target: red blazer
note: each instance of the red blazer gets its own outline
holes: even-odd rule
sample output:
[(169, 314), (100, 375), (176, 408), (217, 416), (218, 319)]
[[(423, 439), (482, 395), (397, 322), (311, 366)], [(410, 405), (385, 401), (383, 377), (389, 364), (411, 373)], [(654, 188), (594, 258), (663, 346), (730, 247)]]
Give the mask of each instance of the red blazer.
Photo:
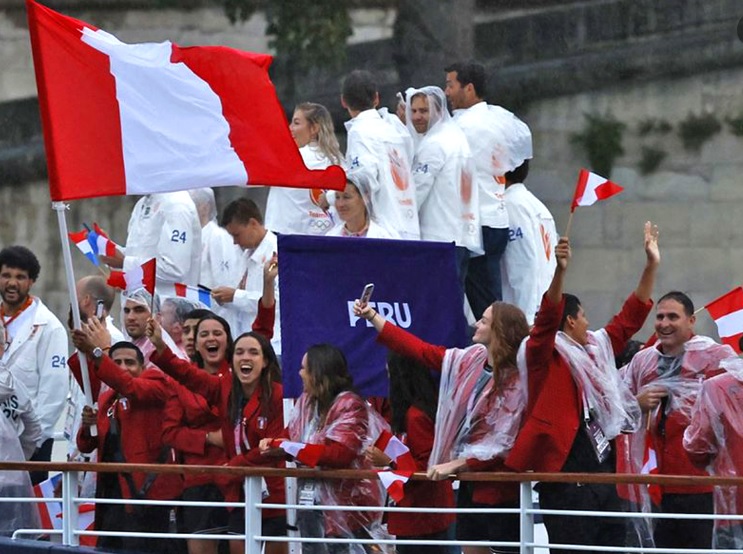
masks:
[[(213, 445), (206, 445), (206, 433), (222, 429), (222, 419), (218, 409), (210, 405), (204, 397), (183, 387), (179, 386), (171, 392), (164, 409), (163, 440), (166, 444), (176, 449), (182, 458), (182, 463), (189, 465), (223, 465), (228, 459), (224, 449)], [(214, 483), (214, 477), (210, 475), (193, 475), (189, 474), (184, 477), (184, 488)]]
[[(109, 409), (113, 408), (120, 427), (121, 449), (127, 463), (162, 463), (159, 459), (163, 450), (162, 433), (163, 408), (170, 390), (178, 386), (158, 369), (146, 369), (136, 378), (114, 364), (108, 356), (103, 356), (98, 369), (89, 359), (88, 368), (102, 381), (112, 387), (100, 395), (97, 419), (98, 437), (91, 437), (87, 427), (81, 427), (77, 436), (77, 445), (81, 452), (92, 452), (95, 448), (102, 456), (105, 441), (110, 429)], [(182, 488), (181, 475), (162, 474), (157, 476), (146, 495), (148, 499), (168, 500), (180, 496)], [(79, 355), (75, 354), (69, 360), (69, 365), (77, 380), (80, 375)], [(137, 493), (141, 489), (147, 474), (139, 472), (132, 474)], [(130, 498), (132, 492), (121, 474), (119, 480), (123, 497)]]
[[(564, 299), (557, 304), (552, 303), (545, 294), (526, 344), (526, 359), (528, 370), (528, 402), (525, 421), (505, 464), (516, 471), (558, 472), (562, 470), (581, 424), (581, 398), (568, 364), (555, 348), (555, 337), (558, 332), (564, 306)], [(652, 301), (643, 303), (633, 293), (628, 297), (619, 313), (604, 327), (611, 340), (615, 355), (621, 352), (629, 340), (642, 326), (652, 307)]]
[[(406, 413), (406, 444), (416, 462), (418, 471), (426, 472), (434, 438), (434, 423), (427, 414), (415, 406), (411, 406)], [(388, 513), (388, 529), (391, 534), (399, 536), (430, 534), (445, 530), (455, 521), (455, 515), (450, 513)], [(441, 481), (416, 481), (410, 480), (404, 486), (405, 496), (397, 505), (401, 507), (434, 507), (451, 508), (455, 506), (452, 484), (449, 480)]]
[[(408, 332), (392, 324), (385, 324), (377, 340), (388, 348), (402, 355), (410, 357), (429, 367), (440, 371), (442, 366), (446, 351), (446, 347), (429, 344)], [(519, 484), (502, 482), (473, 482), (473, 501), (484, 504), (494, 505), (517, 500), (519, 496)], [(468, 467), (473, 471), (514, 471), (504, 466), (503, 461), (497, 458), (492, 460), (482, 461), (473, 458), (467, 460)]]
[[(242, 437), (242, 430), (230, 418), (229, 408), (233, 377), (231, 373), (212, 375), (179, 358), (166, 348), (162, 355), (153, 354), (152, 361), (190, 390), (197, 390), (210, 406), (215, 406), (219, 414), (226, 454), (229, 459), (228, 465), (284, 467), (284, 462), (280, 459), (262, 456), (258, 450), (260, 439), (281, 436), (283, 428), (283, 391), (280, 384), (273, 383), (270, 409), (266, 411), (270, 416), (265, 418), (261, 399), (262, 389), (259, 383), (243, 410), (243, 420), (239, 422), (244, 429), (248, 445), (242, 444), (240, 455), (236, 449), (235, 436)], [(263, 501), (269, 503), (285, 503), (285, 492), (284, 479), (279, 477), (266, 478), (269, 495)], [(227, 501), (236, 501), (242, 496), (242, 479), (236, 480), (218, 480)], [(263, 510), (263, 518), (275, 517), (284, 513), (280, 510)]]

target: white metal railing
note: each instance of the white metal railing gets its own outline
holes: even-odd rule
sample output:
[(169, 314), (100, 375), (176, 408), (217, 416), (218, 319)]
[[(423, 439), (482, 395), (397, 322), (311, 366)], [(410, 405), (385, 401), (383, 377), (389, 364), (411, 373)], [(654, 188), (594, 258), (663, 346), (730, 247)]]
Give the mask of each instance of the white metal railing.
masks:
[[(532, 483), (538, 481), (626, 484), (701, 484), (734, 486), (743, 485), (743, 478), (730, 478), (600, 474), (470, 473), (460, 476), (463, 481), (520, 481), (520, 502), (518, 508), (508, 509), (476, 508), (457, 508), (446, 510), (441, 508), (381, 506), (307, 506), (293, 503), (271, 504), (262, 502), (262, 478), (266, 476), (342, 479), (375, 477), (374, 473), (367, 471), (343, 470), (327, 471), (296, 469), (240, 468), (122, 464), (56, 463), (33, 463), (9, 462), (0, 464), (0, 470), (48, 470), (62, 472), (61, 498), (0, 498), (0, 504), (14, 502), (44, 503), (62, 501), (62, 529), (17, 529), (12, 537), (61, 534), (62, 545), (78, 546), (82, 536), (126, 536), (130, 537), (243, 540), (246, 552), (261, 552), (261, 542), (369, 544), (384, 545), (443, 545), (519, 547), (521, 554), (534, 554), (536, 549), (569, 549), (579, 551), (670, 554), (681, 552), (674, 549), (622, 546), (616, 547), (589, 546), (540, 542), (535, 539), (535, 516), (542, 514), (609, 518), (676, 519), (718, 519), (743, 521), (743, 515), (675, 514), (623, 512), (599, 512), (575, 510), (544, 510), (533, 507)], [(261, 513), (263, 509), (342, 511), (440, 513), (465, 513), (520, 514), (520, 541), (516, 542), (338, 538), (315, 538), (292, 536), (263, 536), (261, 530)], [(77, 492), (80, 472), (90, 470), (107, 472), (218, 473), (244, 476), (245, 502), (228, 503), (164, 500), (99, 499), (80, 497)], [(85, 503), (141, 505), (243, 507), (245, 511), (245, 535), (129, 532), (88, 530), (78, 528), (79, 506)], [(710, 549), (683, 549), (683, 554), (705, 554), (717, 551)], [(724, 550), (731, 554), (743, 554), (743, 550)], [(413, 479), (423, 479), (423, 475), (415, 475)]]

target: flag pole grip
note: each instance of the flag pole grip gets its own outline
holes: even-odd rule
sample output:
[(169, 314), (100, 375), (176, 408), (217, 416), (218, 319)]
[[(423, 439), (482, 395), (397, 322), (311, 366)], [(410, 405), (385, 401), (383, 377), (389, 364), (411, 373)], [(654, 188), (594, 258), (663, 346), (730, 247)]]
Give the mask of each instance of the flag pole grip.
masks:
[[(52, 202), (52, 208), (57, 212), (57, 216), (67, 283), (69, 294), (74, 329), (78, 330), (81, 329), (81, 322), (79, 306), (72, 262), (71, 251), (68, 238), (68, 231), (65, 212), (68, 207), (64, 202), (55, 202)], [(86, 405), (93, 406), (93, 403), (87, 357), (79, 353), (80, 366)], [(90, 435), (93, 437), (97, 436), (97, 426), (93, 424), (90, 428)]]
[(567, 238), (569, 238), (574, 214), (574, 210), (571, 210), (567, 224), (564, 236)]

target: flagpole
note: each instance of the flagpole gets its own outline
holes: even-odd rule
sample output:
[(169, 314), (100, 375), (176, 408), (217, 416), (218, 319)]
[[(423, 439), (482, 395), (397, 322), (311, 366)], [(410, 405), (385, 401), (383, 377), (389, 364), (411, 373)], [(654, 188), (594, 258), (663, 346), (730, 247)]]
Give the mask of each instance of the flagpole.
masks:
[(573, 219), (574, 212), (575, 211), (571, 209), (564, 236), (567, 238), (569, 238), (571, 228)]
[[(81, 322), (79, 306), (72, 262), (71, 252), (68, 239), (68, 230), (66, 221), (65, 210), (69, 207), (62, 202), (52, 202), (52, 208), (57, 212), (57, 216), (62, 246), (62, 251), (69, 294), (74, 329), (78, 330), (81, 329)], [(79, 358), (83, 383), (83, 390), (85, 397), (86, 404), (93, 407), (93, 403), (89, 372), (87, 364), (87, 357), (79, 352)], [(90, 428), (90, 436), (97, 436), (97, 426), (93, 424)]]

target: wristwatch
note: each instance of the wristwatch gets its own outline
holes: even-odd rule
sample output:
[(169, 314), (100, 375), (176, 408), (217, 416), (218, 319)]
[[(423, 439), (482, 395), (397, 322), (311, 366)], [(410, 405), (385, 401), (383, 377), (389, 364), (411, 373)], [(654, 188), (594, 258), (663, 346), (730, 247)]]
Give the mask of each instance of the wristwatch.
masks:
[(98, 360), (102, 358), (104, 353), (103, 349), (99, 347), (95, 347), (92, 351), (92, 355), (94, 359)]

